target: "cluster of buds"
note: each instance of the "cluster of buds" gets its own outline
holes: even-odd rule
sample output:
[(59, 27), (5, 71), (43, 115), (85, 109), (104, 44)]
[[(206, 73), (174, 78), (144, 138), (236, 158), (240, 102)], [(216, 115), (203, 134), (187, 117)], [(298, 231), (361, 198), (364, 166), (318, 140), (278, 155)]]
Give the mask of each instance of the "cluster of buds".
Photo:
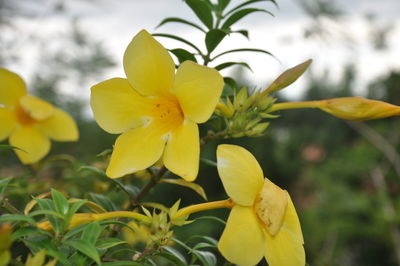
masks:
[(216, 114), (221, 116), (225, 119), (226, 125), (226, 136), (231, 137), (241, 137), (246, 136), (253, 137), (262, 136), (269, 124), (270, 123), (263, 120), (266, 118), (274, 118), (275, 116), (268, 114), (269, 110), (275, 101), (275, 99), (263, 93), (264, 92), (255, 91), (249, 94), (247, 87), (243, 87), (233, 96), (233, 103), (230, 98), (226, 96), (225, 102), (221, 100), (216, 109)]
[(156, 212), (150, 213), (147, 209), (143, 208), (144, 213), (152, 220), (148, 226), (148, 234), (147, 249), (153, 249), (162, 246), (168, 245), (172, 236), (173, 236), (173, 231), (169, 229), (171, 229), (171, 224), (169, 220), (169, 216), (167, 212), (163, 211), (157, 214)]
[(278, 117), (270, 114), (276, 99), (270, 96), (270, 93), (280, 90), (288, 86), (294, 82), (304, 73), (313, 60), (308, 60), (284, 72), (279, 77), (275, 79), (267, 89), (263, 91), (254, 91), (249, 94), (247, 87), (242, 87), (239, 91), (234, 94), (233, 101), (227, 96), (224, 102), (221, 100), (216, 109), (216, 114), (224, 118), (226, 123), (226, 137), (239, 137), (246, 136), (255, 137), (262, 136), (270, 123), (264, 120)]

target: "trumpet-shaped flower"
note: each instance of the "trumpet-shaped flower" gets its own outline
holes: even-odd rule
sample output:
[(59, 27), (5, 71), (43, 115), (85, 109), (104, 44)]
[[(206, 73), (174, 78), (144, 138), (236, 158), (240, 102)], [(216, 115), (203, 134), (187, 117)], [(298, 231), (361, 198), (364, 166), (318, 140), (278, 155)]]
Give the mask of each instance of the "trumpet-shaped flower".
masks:
[(198, 123), (206, 122), (213, 112), (222, 91), (223, 81), (221, 76), (216, 70), (188, 61), (181, 64), (176, 72), (174, 63), (167, 50), (146, 31), (142, 30), (133, 39), (125, 52), (123, 62), (127, 79), (121, 78), (110, 79), (93, 86), (91, 90), (91, 105), (96, 121), (105, 131), (115, 134), (123, 133), (117, 138), (106, 174), (112, 178), (117, 178), (149, 167), (162, 157), (164, 165), (172, 172), (191, 182), (198, 174), (199, 154), (199, 140)]
[(49, 103), (39, 98), (28, 94), (24, 81), (18, 75), (3, 68), (0, 68), (0, 142), (8, 138), (11, 145), (20, 149), (15, 152), (23, 164), (31, 164), (37, 162), (49, 152), (51, 144), (50, 139), (57, 141), (75, 141), (79, 138), (79, 133), (76, 125), (73, 119), (65, 112), (55, 107)]
[(220, 145), (217, 149), (217, 166), (224, 188), (234, 203), (223, 233), (219, 242), (218, 247), (224, 257), (233, 263), (241, 265), (256, 265), (264, 256), (270, 266), (290, 266), (305, 265), (305, 254), (303, 246), (303, 238), (299, 221), (295, 208), (287, 191), (281, 189), (266, 178), (264, 179), (262, 170), (258, 163), (251, 153), (241, 147), (233, 145)]

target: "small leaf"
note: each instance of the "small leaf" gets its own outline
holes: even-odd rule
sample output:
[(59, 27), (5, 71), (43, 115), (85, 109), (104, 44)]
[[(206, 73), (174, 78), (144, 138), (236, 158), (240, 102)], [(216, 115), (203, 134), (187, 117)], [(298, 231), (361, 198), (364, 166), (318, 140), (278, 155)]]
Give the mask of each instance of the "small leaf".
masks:
[(231, 33), (237, 33), (242, 35), (248, 39), (249, 39), (249, 34), (247, 30), (237, 30), (235, 31), (231, 31)]
[(280, 90), (290, 85), (298, 79), (307, 69), (312, 62), (312, 58), (292, 68), (287, 70), (280, 75), (277, 79), (275, 79), (268, 89), (266, 91), (269, 93)]
[(232, 53), (241, 52), (256, 52), (268, 54), (268, 55), (273, 56), (270, 52), (261, 49), (251, 48), (242, 48), (238, 49), (234, 49), (223, 52), (217, 55), (210, 60), (212, 61), (221, 56), (224, 55)]
[(201, 0), (185, 0), (186, 3), (203, 23), (207, 28), (212, 29), (213, 27), (213, 18), (212, 11), (210, 7), (205, 1)]
[(224, 77), (224, 83), (225, 85), (222, 94), (222, 96), (230, 96), (234, 94), (234, 92), (238, 87), (237, 83), (236, 82), (233, 78), (229, 77)]
[(168, 34), (158, 33), (154, 33), (153, 36), (158, 37), (163, 37), (173, 39), (179, 41), (188, 45), (195, 49), (199, 54), (202, 54), (200, 49), (195, 45), (188, 41), (180, 37), (174, 35)]
[(218, 0), (218, 10), (222, 13), (229, 4), (232, 1), (230, 0)]
[(104, 171), (95, 167), (91, 166), (83, 166), (78, 169), (78, 173), (80, 171), (90, 171), (90, 172), (98, 174), (102, 176), (106, 177), (106, 175)]
[(217, 167), (217, 163), (211, 160), (204, 158), (200, 158), (200, 161), (209, 166), (216, 167)]
[(19, 214), (4, 214), (0, 216), (0, 223), (5, 222), (27, 222), (31, 224), (35, 224), (35, 222), (31, 217)]
[(97, 264), (100, 264), (100, 259), (99, 255), (95, 246), (87, 241), (80, 239), (77, 239), (73, 240), (69, 240), (65, 242), (64, 243), (64, 244), (69, 246), (74, 249), (75, 249), (94, 260)]
[(5, 178), (0, 180), (0, 198), (2, 198), (5, 191), (9, 184), (9, 182), (14, 178), (10, 177), (9, 178)]
[(200, 30), (205, 33), (206, 32), (203, 28), (196, 24), (192, 22), (188, 21), (187, 20), (176, 17), (168, 17), (161, 21), (159, 25), (155, 28), (158, 28), (163, 25), (169, 23), (173, 22), (178, 23), (180, 23), (188, 25)]
[(227, 35), (226, 32), (223, 31), (219, 29), (212, 29), (206, 34), (205, 41), (208, 53), (210, 54), (220, 43), (225, 37)]
[(63, 215), (66, 215), (68, 211), (69, 207), (69, 205), (68, 201), (63, 194), (58, 191), (54, 189), (51, 189), (52, 198), (54, 203), (55, 208), (57, 212)]
[(84, 240), (94, 245), (99, 237), (101, 232), (101, 228), (98, 222), (93, 222), (86, 225), (84, 230), (83, 231), (81, 236), (81, 240)]
[(184, 49), (180, 48), (176, 48), (178, 49), (173, 49), (169, 51), (174, 54), (177, 58), (180, 64), (184, 62), (185, 61), (189, 60), (190, 61), (197, 62), (197, 61), (194, 55), (188, 51)]
[(33, 217), (39, 215), (46, 215), (46, 216), (50, 215), (60, 219), (64, 219), (64, 216), (61, 214), (57, 212), (50, 210), (46, 210), (46, 209), (44, 210), (37, 210), (30, 213), (29, 212), (29, 217)]
[(180, 265), (184, 266), (188, 265), (187, 261), (186, 260), (182, 254), (181, 254), (175, 249), (171, 247), (167, 246), (163, 246), (162, 249), (166, 252), (162, 252), (157, 255), (159, 255), (169, 260), (175, 264), (173, 265)]
[(238, 65), (242, 66), (250, 70), (251, 72), (252, 70), (251, 68), (247, 63), (243, 62), (224, 62), (226, 63), (222, 63), (216, 66), (215, 69), (219, 70), (219, 71), (226, 68), (233, 66)]
[(95, 202), (104, 208), (108, 211), (113, 211), (117, 210), (117, 209), (112, 201), (108, 198), (103, 195), (94, 193), (89, 193), (89, 197)]
[(104, 266), (143, 266), (143, 264), (141, 263), (130, 261), (119, 261), (115, 262), (105, 262), (100, 265)]
[(226, 222), (223, 220), (217, 217), (211, 216), (203, 216), (196, 218), (195, 221), (200, 220), (213, 220), (218, 222), (224, 225), (226, 225)]
[(97, 248), (108, 249), (113, 247), (116, 246), (123, 244), (127, 244), (127, 242), (117, 238), (102, 238), (97, 241), (96, 246)]
[(161, 182), (183, 186), (189, 188), (193, 190), (206, 200), (207, 200), (207, 197), (205, 193), (203, 188), (199, 185), (195, 183), (189, 182), (183, 179), (161, 179)]
[[(42, 210), (45, 210), (56, 211), (53, 201), (52, 201), (49, 199), (44, 199), (36, 198), (36, 200), (39, 206)], [(53, 229), (57, 232), (59, 232), (60, 228), (59, 222), (58, 221), (54, 216), (50, 215), (46, 215), (46, 217), (49, 221), (51, 224)]]
[(225, 16), (226, 16), (245, 6), (258, 2), (266, 1), (267, 2), (271, 2), (275, 4), (275, 6), (277, 6), (278, 8), (276, 1), (274, 0), (249, 0), (247, 1), (242, 3), (237, 6), (236, 6), (230, 10), (230, 11), (225, 14)]
[[(49, 234), (45, 231), (43, 231), (39, 229), (36, 227), (22, 227), (12, 233), (12, 241), (17, 240), (22, 237), (31, 236), (29, 237), (38, 236), (44, 234)], [(49, 236), (51, 236), (50, 233)]]
[(232, 25), (241, 19), (250, 14), (256, 12), (264, 12), (269, 14), (273, 16), (274, 15), (270, 12), (264, 9), (250, 8), (246, 8), (248, 9), (243, 9), (238, 11), (234, 13), (228, 18), (226, 20), (223, 24), (221, 28), (224, 29), (229, 29), (231, 25)]
[(13, 149), (19, 150), (25, 152), (26, 152), (26, 151), (17, 147), (11, 145), (1, 144), (0, 147), (0, 152), (2, 151), (11, 150), (15, 150)]
[(214, 266), (217, 264), (217, 260), (214, 254), (208, 251), (193, 250), (193, 254), (201, 261), (202, 265), (207, 266)]

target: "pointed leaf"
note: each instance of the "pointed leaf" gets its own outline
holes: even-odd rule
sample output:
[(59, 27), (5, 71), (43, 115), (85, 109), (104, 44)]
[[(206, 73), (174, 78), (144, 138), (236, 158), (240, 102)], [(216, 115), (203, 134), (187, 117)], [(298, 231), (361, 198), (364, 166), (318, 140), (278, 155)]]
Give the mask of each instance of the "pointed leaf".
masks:
[(113, 211), (117, 210), (117, 209), (113, 202), (108, 198), (103, 195), (94, 193), (89, 193), (89, 197), (95, 202), (104, 208), (108, 211)]
[(185, 0), (186, 3), (203, 23), (207, 28), (212, 29), (213, 27), (213, 18), (212, 11), (210, 7), (205, 1), (201, 0)]
[(94, 245), (99, 237), (101, 232), (101, 228), (98, 222), (93, 222), (86, 225), (84, 230), (83, 231), (81, 236), (81, 240), (84, 240)]
[(250, 8), (246, 8), (248, 9), (243, 9), (238, 11), (234, 13), (228, 18), (226, 20), (223, 24), (221, 28), (224, 29), (228, 29), (232, 25), (241, 19), (250, 14), (256, 12), (264, 12), (273, 16), (274, 15), (270, 12), (264, 9)]
[(189, 182), (183, 179), (161, 179), (161, 182), (183, 186), (189, 188), (193, 190), (206, 200), (207, 200), (207, 197), (203, 188), (199, 185), (195, 183)]
[(248, 39), (249, 39), (249, 34), (247, 30), (237, 30), (235, 31), (231, 31), (231, 33), (237, 33), (242, 35)]
[(169, 246), (163, 246), (162, 249), (166, 252), (161, 252), (159, 255), (169, 260), (175, 264), (173, 265), (180, 265), (184, 266), (189, 264), (187, 262), (186, 260), (182, 254), (181, 254), (175, 249)]
[(58, 191), (54, 189), (51, 189), (52, 198), (54, 203), (55, 208), (57, 212), (63, 215), (67, 214), (69, 208), (69, 204), (68, 201), (63, 194)]
[(211, 53), (220, 43), (225, 37), (227, 35), (226, 32), (223, 31), (218, 29), (212, 29), (206, 34), (205, 41), (208, 53)]
[(97, 241), (96, 246), (97, 248), (108, 249), (118, 245), (125, 244), (127, 244), (127, 242), (122, 240), (118, 238), (102, 238)]
[(5, 222), (27, 222), (31, 224), (35, 224), (35, 222), (31, 217), (19, 214), (4, 214), (0, 216), (0, 223)]
[(178, 49), (173, 49), (169, 51), (174, 54), (177, 58), (180, 64), (187, 60), (192, 61), (197, 63), (197, 61), (194, 55), (188, 51), (184, 49), (180, 48), (176, 48)]
[(228, 12), (224, 15), (226, 16), (245, 6), (258, 2), (262, 2), (263, 1), (267, 2), (271, 2), (275, 4), (276, 7), (278, 7), (278, 6), (275, 0), (249, 0), (247, 1), (246, 1), (233, 8)]
[(255, 52), (264, 53), (274, 57), (270, 52), (261, 49), (251, 48), (242, 48), (238, 49), (234, 49), (223, 52), (217, 55), (210, 60), (212, 61), (221, 56), (224, 55), (232, 53), (241, 52)]
[(218, 10), (222, 13), (229, 4), (232, 1), (230, 0), (218, 0)]
[(168, 17), (161, 21), (159, 25), (155, 28), (158, 28), (165, 24), (173, 22), (176, 23), (180, 23), (188, 25), (198, 29), (205, 33), (206, 32), (203, 28), (196, 24), (187, 20), (176, 17)]
[(158, 33), (154, 33), (153, 36), (158, 37), (163, 37), (173, 39), (179, 41), (188, 45), (195, 49), (199, 54), (202, 54), (200, 49), (196, 46), (190, 42), (180, 37), (174, 35), (168, 34)]
[(251, 68), (247, 63), (243, 62), (224, 62), (226, 63), (222, 63), (216, 66), (215, 69), (219, 70), (219, 71), (226, 68), (237, 65), (242, 66), (250, 70), (251, 72), (252, 70)]
[(94, 260), (97, 264), (100, 264), (100, 258), (97, 250), (95, 246), (87, 241), (80, 239), (77, 239), (73, 240), (69, 240), (65, 242), (64, 243), (64, 244), (69, 246), (74, 249), (75, 249)]

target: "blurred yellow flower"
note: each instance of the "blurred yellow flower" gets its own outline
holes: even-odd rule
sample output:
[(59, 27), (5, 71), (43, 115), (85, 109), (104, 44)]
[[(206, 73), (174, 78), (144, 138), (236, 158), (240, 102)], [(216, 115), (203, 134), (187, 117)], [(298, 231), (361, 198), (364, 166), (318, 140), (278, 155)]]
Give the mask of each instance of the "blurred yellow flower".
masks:
[(22, 150), (16, 150), (17, 155), (23, 164), (31, 164), (37, 162), (49, 152), (51, 144), (50, 139), (57, 141), (76, 141), (80, 135), (74, 121), (67, 113), (45, 101), (34, 96), (28, 94), (24, 81), (18, 75), (3, 68), (0, 69), (0, 142), (8, 138), (10, 145), (17, 147)]
[(142, 30), (133, 39), (125, 52), (123, 62), (127, 79), (121, 78), (113, 78), (100, 83), (92, 87), (91, 105), (96, 121), (105, 131), (115, 134), (123, 133), (117, 138), (108, 168), (106, 172), (109, 177), (116, 178), (145, 169), (152, 165), (162, 157), (164, 165), (172, 172), (189, 181), (193, 181), (197, 177), (199, 161), (199, 134), (197, 124), (206, 122), (213, 112), (221, 94), (223, 86), (223, 78), (216, 70), (188, 61), (181, 64), (176, 73), (174, 63), (167, 50), (146, 31)]
[(305, 254), (303, 246), (303, 238), (299, 221), (295, 208), (287, 191), (281, 189), (266, 178), (264, 179), (262, 170), (253, 155), (244, 148), (234, 145), (219, 145), (217, 149), (217, 168), (225, 190), (234, 203), (225, 228), (218, 245), (219, 250), (226, 259), (233, 263), (241, 265), (256, 265), (264, 256), (270, 266), (290, 266), (305, 265)]

